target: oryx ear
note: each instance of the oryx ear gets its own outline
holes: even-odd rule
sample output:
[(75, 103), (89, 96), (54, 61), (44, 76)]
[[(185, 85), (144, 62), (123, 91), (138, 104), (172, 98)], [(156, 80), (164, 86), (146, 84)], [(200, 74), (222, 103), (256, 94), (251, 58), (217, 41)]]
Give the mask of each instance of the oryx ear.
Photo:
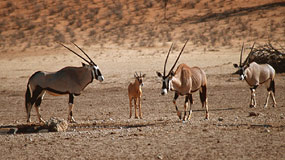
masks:
[(162, 77), (162, 74), (160, 72), (156, 71), (158, 77)]
[(172, 76), (174, 76), (175, 74), (172, 70), (170, 74)]
[(145, 78), (146, 76), (146, 74), (143, 74), (142, 77)]
[(82, 62), (82, 66), (84, 67), (88, 65)]
[(232, 65), (236, 68), (239, 68), (238, 64), (234, 64)]

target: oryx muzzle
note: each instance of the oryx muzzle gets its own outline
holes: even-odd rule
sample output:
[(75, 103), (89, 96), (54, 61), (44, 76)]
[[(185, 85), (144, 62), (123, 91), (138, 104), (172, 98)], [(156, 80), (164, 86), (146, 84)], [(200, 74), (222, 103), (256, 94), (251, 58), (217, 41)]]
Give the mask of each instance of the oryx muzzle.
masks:
[[(187, 120), (186, 119), (190, 120), (192, 111), (192, 103), (193, 105), (192, 93), (193, 93), (199, 90), (200, 95), (200, 99), (202, 103), (202, 107), (206, 107), (206, 114), (205, 118), (208, 119), (209, 117), (208, 109), (207, 86), (207, 80), (206, 75), (204, 71), (198, 67), (191, 67), (191, 68), (185, 64), (180, 64), (177, 68), (175, 72), (173, 72), (173, 70), (179, 59), (188, 41), (189, 40), (187, 40), (184, 45), (179, 54), (174, 64), (171, 68), (168, 74), (166, 76), (166, 66), (169, 55), (173, 46), (173, 43), (171, 46), (168, 52), (165, 62), (163, 75), (159, 72), (157, 72), (158, 78), (159, 76), (162, 80), (162, 85), (161, 94), (164, 95), (170, 90), (175, 92), (173, 102), (175, 106), (177, 114), (180, 119), (182, 119), (182, 115), (177, 106), (176, 103), (177, 98), (181, 95), (185, 96), (184, 111), (184, 115), (183, 120)], [(190, 108), (189, 113), (187, 119), (186, 116), (187, 105), (190, 100)]]
[(267, 107), (270, 94), (273, 101), (273, 107), (277, 106), (276, 105), (275, 94), (275, 84), (274, 80), (275, 76), (275, 71), (273, 67), (271, 65), (267, 64), (258, 64), (255, 62), (249, 62), (249, 58), (253, 52), (252, 51), (254, 47), (254, 43), (244, 63), (242, 63), (242, 55), (244, 51), (244, 45), (243, 43), (242, 48), (240, 56), (240, 60), (239, 65), (237, 64), (233, 64), (235, 68), (238, 68), (238, 73), (240, 76), (240, 80), (246, 80), (246, 81), (250, 87), (251, 93), (251, 98), (250, 107), (256, 107), (255, 91), (258, 86), (264, 83), (266, 87), (268, 92), (264, 107)]
[(74, 43), (73, 44), (83, 52), (87, 57), (90, 61), (87, 60), (74, 51), (67, 47), (61, 43), (60, 44), (84, 60), (87, 64), (82, 63), (82, 67), (65, 67), (60, 70), (55, 72), (51, 72), (39, 71), (34, 73), (29, 79), (27, 84), (27, 88), (25, 98), (25, 104), (27, 115), (27, 122), (31, 122), (30, 113), (33, 105), (35, 104), (37, 115), (40, 122), (44, 122), (40, 114), (39, 110), (41, 102), (46, 92), (50, 93), (52, 95), (60, 95), (69, 94), (69, 105), (68, 120), (71, 122), (75, 122), (72, 114), (74, 97), (80, 95), (84, 88), (95, 79), (101, 81), (105, 80), (99, 68), (85, 52)]

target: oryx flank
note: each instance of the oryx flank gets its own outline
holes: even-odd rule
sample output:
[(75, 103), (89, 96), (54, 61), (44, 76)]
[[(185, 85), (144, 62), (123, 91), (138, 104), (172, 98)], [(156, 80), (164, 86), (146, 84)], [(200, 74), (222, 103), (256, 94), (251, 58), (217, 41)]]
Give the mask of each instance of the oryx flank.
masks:
[(129, 104), (130, 108), (130, 114), (129, 118), (131, 118), (132, 114), (132, 100), (134, 100), (135, 116), (135, 118), (138, 118), (137, 109), (138, 107), (139, 111), (139, 116), (142, 120), (141, 103), (142, 90), (141, 88), (143, 85), (143, 79), (145, 78), (146, 74), (141, 75), (141, 72), (139, 76), (136, 71), (135, 73), (134, 76), (135, 77), (135, 81), (134, 83), (130, 83), (128, 87)]
[[(201, 104), (202, 102), (202, 107), (206, 107), (206, 114), (205, 118), (208, 119), (209, 117), (208, 109), (207, 88), (207, 80), (206, 75), (204, 71), (198, 67), (191, 67), (191, 68), (185, 64), (180, 64), (177, 68), (175, 72), (173, 72), (173, 70), (183, 51), (188, 41), (189, 40), (187, 40), (174, 64), (167, 75), (166, 74), (166, 68), (167, 60), (173, 46), (173, 43), (171, 46), (168, 52), (165, 62), (163, 75), (159, 72), (157, 72), (158, 77), (162, 77), (162, 87), (161, 94), (164, 95), (170, 90), (175, 91), (173, 102), (175, 106), (177, 114), (180, 120), (181, 118), (182, 120), (182, 115), (179, 111), (177, 105), (176, 106), (176, 101), (180, 94), (182, 96), (187, 96), (185, 97), (184, 110), (184, 115), (183, 120), (185, 121), (186, 119), (190, 120), (192, 112), (193, 99), (192, 98), (192, 93), (198, 91), (199, 89)], [(186, 113), (187, 105), (190, 100), (190, 109), (187, 119), (186, 117)]]
[(275, 76), (275, 71), (273, 67), (271, 65), (267, 64), (258, 64), (254, 62), (249, 63), (249, 58), (252, 53), (252, 49), (254, 48), (254, 43), (249, 54), (243, 64), (242, 63), (242, 56), (244, 48), (244, 44), (243, 43), (240, 57), (240, 61), (239, 65), (237, 64), (233, 64), (235, 68), (238, 68), (238, 73), (240, 76), (240, 80), (244, 80), (244, 78), (250, 87), (251, 93), (251, 98), (250, 107), (256, 107), (256, 103), (255, 92), (256, 89), (259, 85), (264, 84), (268, 91), (266, 100), (264, 106), (265, 107), (267, 107), (270, 94), (273, 101), (273, 107), (276, 107), (275, 92), (275, 84), (274, 80)]
[(80, 95), (82, 90), (90, 83), (92, 82), (94, 78), (102, 82), (104, 79), (98, 67), (84, 51), (75, 44), (73, 43), (80, 50), (87, 56), (90, 61), (87, 60), (78, 54), (74, 51), (64, 45), (60, 43), (63, 46), (84, 60), (87, 64), (82, 63), (83, 67), (66, 67), (56, 72), (49, 72), (39, 71), (34, 73), (29, 79), (27, 84), (27, 88), (25, 96), (25, 104), (27, 115), (27, 122), (31, 122), (30, 113), (33, 105), (35, 104), (35, 107), (39, 121), (42, 122), (46, 122), (42, 118), (40, 114), (40, 105), (43, 98), (46, 92), (50, 93), (52, 95), (62, 95), (69, 94), (69, 101), (68, 122), (75, 122), (72, 111), (73, 111), (73, 106), (74, 96)]

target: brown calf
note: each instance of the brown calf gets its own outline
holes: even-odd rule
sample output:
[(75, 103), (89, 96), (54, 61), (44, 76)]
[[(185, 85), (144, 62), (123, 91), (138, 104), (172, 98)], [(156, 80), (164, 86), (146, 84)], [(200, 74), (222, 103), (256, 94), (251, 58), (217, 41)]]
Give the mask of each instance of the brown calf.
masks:
[(142, 90), (141, 88), (143, 85), (143, 78), (144, 78), (146, 74), (141, 75), (141, 72), (139, 76), (136, 72), (134, 75), (135, 79), (135, 81), (134, 83), (130, 83), (128, 87), (128, 92), (130, 108), (130, 114), (129, 118), (131, 118), (132, 114), (132, 100), (134, 100), (135, 114), (135, 118), (138, 118), (137, 109), (137, 101), (138, 103), (139, 112), (139, 116), (142, 120), (141, 103)]

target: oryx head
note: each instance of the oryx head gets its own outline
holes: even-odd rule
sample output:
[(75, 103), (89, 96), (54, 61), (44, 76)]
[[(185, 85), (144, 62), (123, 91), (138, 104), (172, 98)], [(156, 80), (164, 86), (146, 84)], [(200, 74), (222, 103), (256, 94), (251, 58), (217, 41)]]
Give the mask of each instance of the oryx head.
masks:
[(245, 71), (246, 69), (249, 65), (249, 59), (251, 52), (252, 54), (252, 50), (254, 47), (255, 42), (254, 44), (253, 42), (253, 47), (252, 45), (251, 50), (248, 56), (244, 62), (243, 64), (242, 61), (242, 56), (244, 49), (244, 43), (243, 43), (240, 56), (240, 61), (239, 65), (237, 64), (233, 64), (234, 67), (239, 69), (237, 70), (239, 71), (237, 71), (240, 76), (240, 80), (244, 80), (246, 77)]
[[(82, 53), (91, 61), (86, 60), (85, 58), (81, 56), (77, 53), (64, 45), (62, 43), (58, 43), (60, 44), (73, 53), (82, 59), (89, 64), (87, 65), (92, 68), (92, 76), (97, 80), (101, 82), (105, 79), (104, 78), (103, 75), (102, 75), (98, 65), (96, 65), (92, 59), (78, 46), (74, 43), (72, 42), (81, 52), (82, 50)], [(82, 66), (86, 66), (85, 64)]]
[(141, 75), (141, 71), (139, 76), (136, 71), (134, 75), (134, 76), (138, 82), (140, 86), (143, 86), (143, 79), (145, 78), (146, 74)]
[(166, 66), (169, 55), (173, 46), (173, 42), (168, 52), (165, 62), (164, 66), (164, 70), (163, 75), (159, 72), (158, 71), (156, 72), (158, 77), (160, 77), (162, 80), (162, 84), (161, 95), (166, 95), (169, 90), (173, 90), (172, 83), (171, 84), (172, 79), (175, 74), (173, 70), (179, 59), (188, 41), (189, 40), (187, 40), (184, 45), (177, 58), (174, 64), (167, 75), (166, 74)]

